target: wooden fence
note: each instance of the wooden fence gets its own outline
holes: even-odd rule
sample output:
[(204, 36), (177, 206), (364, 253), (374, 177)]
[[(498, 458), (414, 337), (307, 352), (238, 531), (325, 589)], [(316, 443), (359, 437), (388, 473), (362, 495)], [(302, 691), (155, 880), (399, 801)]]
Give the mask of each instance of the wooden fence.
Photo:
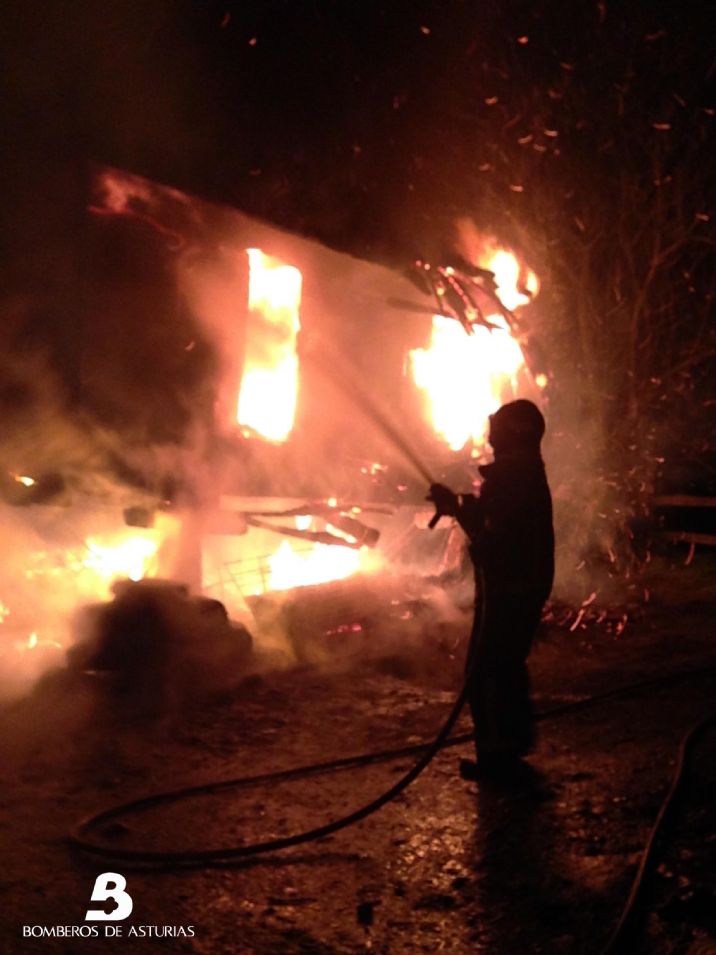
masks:
[[(652, 504), (655, 509), (674, 508), (716, 508), (716, 497), (707, 497), (687, 495), (661, 495), (652, 499)], [(716, 546), (716, 535), (714, 534), (691, 531), (665, 530), (658, 533), (667, 540), (678, 542), (684, 542), (709, 546)]]

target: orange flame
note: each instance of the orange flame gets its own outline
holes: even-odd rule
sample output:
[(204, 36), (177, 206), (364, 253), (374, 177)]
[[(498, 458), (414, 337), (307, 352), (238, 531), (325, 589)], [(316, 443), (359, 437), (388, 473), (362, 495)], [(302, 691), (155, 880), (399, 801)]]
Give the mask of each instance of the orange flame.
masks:
[(455, 320), (441, 316), (434, 316), (430, 348), (413, 350), (411, 357), (415, 382), (427, 395), (434, 427), (452, 450), (460, 450), (470, 439), (477, 444), (485, 438), (487, 417), (500, 406), (505, 387), (513, 384), (515, 375), (524, 362), (520, 347), (505, 328), (491, 331), (481, 325), (469, 337)]
[[(344, 579), (360, 572), (370, 573), (380, 568), (380, 554), (371, 548), (318, 543), (296, 538), (285, 538), (276, 544), (274, 534), (260, 530), (254, 532), (255, 538), (248, 543), (254, 554), (247, 553), (245, 544), (242, 557), (231, 577), (244, 596), (257, 596), (276, 591), (282, 591)], [(356, 540), (327, 521), (316, 520), (311, 515), (300, 515), (293, 518), (293, 523), (297, 530), (310, 531), (328, 531), (354, 545)]]
[(361, 551), (332, 545), (316, 544), (307, 549), (301, 550), (285, 539), (277, 550), (269, 559), (269, 574), (268, 585), (270, 590), (279, 591), (344, 579), (361, 570), (363, 559)]
[(271, 441), (284, 442), (292, 429), (296, 410), (298, 379), (298, 360), (296, 352), (296, 340), (300, 327), (299, 312), (302, 278), (299, 270), (265, 254), (260, 249), (248, 249), (249, 267), (249, 316), (243, 372), (238, 403), (237, 422)]
[[(160, 573), (160, 552), (178, 533), (178, 521), (169, 515), (161, 515), (153, 528), (140, 530), (126, 528), (116, 532), (87, 537), (82, 545), (64, 550), (37, 551), (30, 555), (23, 575), (32, 587), (37, 584), (48, 589), (50, 603), (66, 606), (78, 600), (101, 600), (110, 597), (112, 583), (118, 579), (140, 580)], [(0, 620), (11, 612), (0, 603)]]
[(514, 254), (505, 249), (490, 247), (486, 252), (486, 258), (484, 267), (494, 273), (498, 296), (503, 305), (512, 312), (520, 306), (529, 304), (539, 291), (539, 282), (535, 273), (531, 270), (520, 265)]
[[(495, 314), (488, 316), (495, 329), (476, 324), (468, 336), (458, 322), (444, 316), (434, 316), (429, 347), (411, 350), (410, 359), (414, 381), (425, 394), (434, 428), (452, 450), (460, 450), (470, 441), (477, 446), (486, 440), (488, 418), (503, 402), (515, 396), (518, 384), (517, 377), (524, 364), (524, 357), (504, 318), (495, 307)], [(528, 303), (539, 288), (535, 273), (522, 268), (513, 254), (503, 249), (494, 249), (490, 253), (484, 266), (494, 272), (500, 300), (505, 307), (512, 310)]]
[(156, 572), (157, 568), (156, 560), (160, 541), (143, 535), (131, 534), (133, 535), (109, 544), (103, 544), (92, 538), (86, 540), (86, 555), (83, 561), (83, 567), (97, 576), (99, 586), (108, 585), (117, 578), (128, 578), (133, 581), (137, 581)]

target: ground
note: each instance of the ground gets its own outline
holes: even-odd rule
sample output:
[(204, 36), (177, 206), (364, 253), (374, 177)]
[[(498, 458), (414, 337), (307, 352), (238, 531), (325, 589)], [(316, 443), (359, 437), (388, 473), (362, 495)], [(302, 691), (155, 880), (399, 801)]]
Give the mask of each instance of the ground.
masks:
[[(698, 555), (692, 566), (661, 567), (650, 579), (651, 599), (618, 636), (601, 625), (547, 629), (534, 650), (530, 668), (539, 711), (665, 674), (689, 671), (683, 679), (645, 686), (571, 713), (541, 720), (539, 745), (531, 758), (536, 785), (525, 791), (465, 783), (456, 774), (458, 757), (471, 754), (466, 744), (445, 749), (409, 789), (371, 818), (325, 839), (283, 852), (218, 867), (150, 870), (85, 855), (68, 845), (67, 831), (84, 814), (155, 791), (268, 771), (430, 740), (446, 716), (460, 684), (462, 642), (469, 625), (467, 614), (442, 627), (438, 642), (411, 631), (404, 644), (381, 640), (380, 628), (353, 632), (342, 651), (316, 659), (255, 674), (221, 697), (195, 701), (158, 716), (118, 711), (97, 681), (54, 674), (23, 699), (0, 710), (0, 737), (6, 781), (0, 796), (3, 855), (0, 948), (3, 955), (166, 951), (207, 955), (266, 953), (600, 953), (626, 901), (639, 857), (674, 771), (680, 739), (693, 722), (714, 711), (716, 653), (712, 625), (714, 561)], [(308, 829), (373, 799), (412, 764), (412, 757), (261, 788), (230, 790), (130, 817), (100, 833), (106, 842), (140, 848), (199, 848), (230, 845)], [(716, 952), (715, 729), (697, 744), (678, 814), (647, 887), (639, 936), (627, 949), (634, 953), (706, 955)], [(23, 939), (23, 926), (82, 926), (94, 879), (107, 870), (124, 874), (135, 908), (122, 926), (122, 939)], [(193, 928), (193, 935), (158, 939), (129, 936), (132, 928), (169, 925)], [(470, 729), (466, 713), (455, 732)]]

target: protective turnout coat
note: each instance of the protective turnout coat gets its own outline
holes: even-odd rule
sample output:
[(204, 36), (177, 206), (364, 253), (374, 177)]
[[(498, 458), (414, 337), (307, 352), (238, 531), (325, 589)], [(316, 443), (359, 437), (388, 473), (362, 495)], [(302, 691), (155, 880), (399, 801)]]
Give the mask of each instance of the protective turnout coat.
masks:
[(468, 662), (471, 674), (468, 698), (475, 726), (475, 741), (479, 761), (492, 756), (518, 757), (527, 754), (533, 743), (532, 717), (526, 661), (540, 620), (542, 607), (551, 590), (554, 570), (554, 539), (551, 497), (540, 452), (522, 452), (497, 457), (494, 463), (479, 468), (484, 479), (479, 498), (467, 494), (459, 500), (456, 517), (469, 537), (469, 548), (478, 581), (484, 581), (484, 589), (477, 587), (477, 610)]
[(514, 454), (502, 457), (491, 464), (481, 466), (479, 470), (484, 480), (479, 498), (469, 495), (463, 497), (456, 516), (470, 539), (470, 555), (475, 565), (481, 567), (491, 596), (524, 594), (543, 604), (551, 592), (554, 570), (554, 539), (551, 496), (540, 454)]

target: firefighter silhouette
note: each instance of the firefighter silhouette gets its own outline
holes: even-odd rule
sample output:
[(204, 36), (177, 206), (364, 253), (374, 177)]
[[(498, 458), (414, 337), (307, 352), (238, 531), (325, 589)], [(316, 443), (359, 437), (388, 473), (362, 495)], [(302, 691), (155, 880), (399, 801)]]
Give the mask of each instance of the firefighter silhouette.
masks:
[(533, 746), (534, 736), (527, 661), (543, 608), (551, 590), (554, 571), (554, 539), (551, 496), (539, 447), (545, 430), (544, 418), (534, 403), (522, 399), (507, 403), (491, 416), (488, 440), (494, 451), (494, 462), (480, 467), (483, 480), (479, 495), (459, 495), (440, 483), (430, 487), (429, 499), (435, 503), (438, 514), (454, 516), (468, 536), (470, 556), (476, 570), (476, 609), (466, 669), (469, 675), (468, 700), (473, 716), (477, 762), (461, 760), (461, 775), (473, 779), (513, 772)]

